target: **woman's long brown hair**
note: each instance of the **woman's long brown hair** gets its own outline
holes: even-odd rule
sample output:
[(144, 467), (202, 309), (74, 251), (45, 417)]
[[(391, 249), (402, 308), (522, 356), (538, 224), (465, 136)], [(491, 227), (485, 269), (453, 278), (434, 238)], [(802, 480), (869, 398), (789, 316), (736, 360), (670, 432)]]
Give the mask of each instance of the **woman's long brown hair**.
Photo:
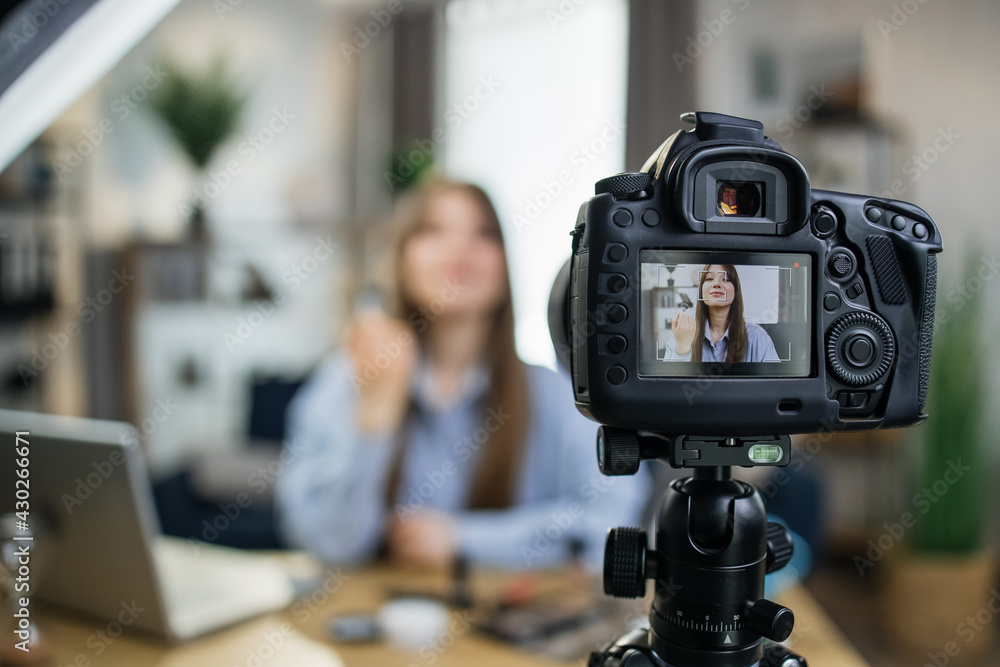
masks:
[[(730, 306), (727, 322), (727, 327), (729, 331), (729, 340), (725, 363), (743, 363), (748, 345), (748, 336), (744, 318), (744, 312), (741, 286), (738, 274), (734, 265), (721, 265), (726, 272), (729, 280), (735, 286), (733, 302)], [(702, 362), (703, 341), (708, 318), (708, 306), (702, 295), (702, 288), (712, 264), (707, 264), (701, 272), (698, 287), (698, 304), (696, 314), (696, 337), (692, 347), (692, 361)]]
[[(509, 507), (514, 502), (528, 429), (529, 409), (526, 369), (516, 353), (515, 343), (513, 305), (509, 273), (504, 271), (505, 296), (494, 314), (490, 335), (485, 344), (483, 362), (489, 371), (489, 385), (483, 400), (481, 424), (484, 428), (488, 410), (499, 412), (504, 416), (502, 424), (489, 435), (478, 456), (478, 466), (471, 478), (467, 505), (469, 509), (497, 509)], [(432, 324), (407, 297), (401, 269), (404, 251), (408, 242), (424, 223), (427, 210), (432, 199), (447, 193), (460, 192), (474, 200), (482, 212), (484, 222), (503, 248), (502, 230), (497, 213), (485, 191), (473, 184), (438, 179), (424, 186), (406, 200), (393, 220), (393, 240), (390, 261), (393, 278), (389, 290), (390, 302), (386, 304), (389, 313), (410, 323), (425, 324), (413, 329), (422, 346), (427, 326)], [(407, 446), (405, 430), (390, 473), (386, 492), (390, 508), (396, 500)]]

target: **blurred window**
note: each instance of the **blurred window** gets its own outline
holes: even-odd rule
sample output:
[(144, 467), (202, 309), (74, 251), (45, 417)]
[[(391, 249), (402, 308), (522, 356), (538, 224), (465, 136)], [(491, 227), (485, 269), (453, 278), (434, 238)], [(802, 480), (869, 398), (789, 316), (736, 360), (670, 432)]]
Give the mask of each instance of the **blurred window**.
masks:
[(525, 361), (555, 366), (546, 320), (549, 286), (570, 251), (569, 231), (573, 228), (580, 205), (593, 194), (594, 181), (624, 170), (628, 31), (627, 0), (453, 0), (447, 5), (443, 87), (440, 93), (438, 120), (447, 132), (443, 144), (444, 167), (449, 175), (481, 184), (489, 191), (499, 212), (506, 236), (518, 326), (517, 341), (519, 353)]

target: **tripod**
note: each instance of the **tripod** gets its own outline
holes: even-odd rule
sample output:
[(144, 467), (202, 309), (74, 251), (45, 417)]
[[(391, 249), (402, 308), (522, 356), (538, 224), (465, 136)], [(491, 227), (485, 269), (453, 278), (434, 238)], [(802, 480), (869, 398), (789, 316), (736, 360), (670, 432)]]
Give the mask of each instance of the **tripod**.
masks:
[[(761, 443), (759, 439), (721, 438), (688, 439), (681, 436), (670, 441), (670, 463), (693, 467), (693, 475), (673, 482), (665, 494), (658, 511), (653, 549), (649, 548), (646, 533), (636, 528), (611, 528), (606, 543), (604, 571), (605, 592), (616, 597), (636, 598), (644, 596), (646, 578), (655, 580), (655, 593), (649, 616), (650, 628), (630, 631), (601, 651), (590, 654), (589, 667), (806, 667), (805, 660), (776, 643), (764, 648), (763, 637), (779, 643), (789, 637), (794, 623), (793, 611), (763, 598), (764, 575), (782, 568), (792, 558), (792, 538), (781, 524), (767, 521), (763, 500), (752, 485), (732, 479), (730, 462), (753, 460), (754, 447), (779, 448), (771, 451), (772, 465), (787, 465), (790, 449), (787, 435)], [(663, 440), (631, 431), (602, 427), (598, 436), (598, 460), (604, 474), (634, 474), (642, 458), (655, 458), (654, 452), (662, 452)]]

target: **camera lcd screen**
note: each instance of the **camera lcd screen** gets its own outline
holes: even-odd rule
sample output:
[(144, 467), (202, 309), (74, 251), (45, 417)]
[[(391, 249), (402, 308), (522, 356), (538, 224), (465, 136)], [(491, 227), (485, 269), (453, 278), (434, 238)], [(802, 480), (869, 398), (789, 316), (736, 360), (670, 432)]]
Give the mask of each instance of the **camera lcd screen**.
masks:
[(809, 254), (661, 250), (640, 250), (640, 307), (639, 374), (646, 377), (725, 376), (804, 377), (810, 374), (812, 349), (812, 260)]

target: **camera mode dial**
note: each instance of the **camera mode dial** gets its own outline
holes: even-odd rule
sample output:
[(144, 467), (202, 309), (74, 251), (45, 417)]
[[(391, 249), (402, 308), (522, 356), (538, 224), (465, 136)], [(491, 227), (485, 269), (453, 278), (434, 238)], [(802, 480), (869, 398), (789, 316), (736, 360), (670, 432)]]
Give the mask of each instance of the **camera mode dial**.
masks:
[(595, 195), (607, 193), (611, 194), (617, 199), (631, 199), (644, 197), (652, 181), (651, 175), (647, 173), (636, 173), (623, 173), (599, 180), (595, 185)]
[(870, 312), (855, 311), (846, 314), (837, 319), (827, 332), (827, 355), (829, 366), (834, 375), (845, 384), (852, 387), (859, 387), (872, 384), (884, 375), (890, 369), (894, 356), (894, 342), (892, 332), (884, 320)]

